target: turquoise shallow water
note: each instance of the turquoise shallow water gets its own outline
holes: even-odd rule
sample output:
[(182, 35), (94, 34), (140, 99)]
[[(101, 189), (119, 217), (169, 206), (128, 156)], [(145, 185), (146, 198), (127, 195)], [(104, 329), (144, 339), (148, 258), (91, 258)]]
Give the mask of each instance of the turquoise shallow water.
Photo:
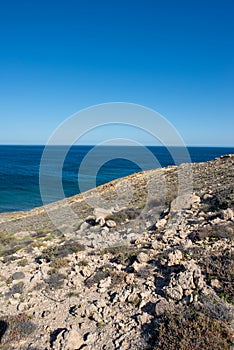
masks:
[[(80, 192), (80, 187), (85, 189), (108, 182), (116, 178), (122, 177), (138, 171), (155, 168), (155, 162), (151, 161), (150, 157), (145, 157), (144, 147), (102, 147), (96, 157), (80, 171), (80, 165), (85, 156), (91, 151), (92, 146), (72, 146), (64, 160), (62, 174), (62, 180), (64, 193), (66, 197), (71, 196)], [(39, 184), (39, 173), (41, 157), (45, 146), (0, 146), (0, 212), (27, 210), (42, 205)], [(192, 162), (208, 161), (222, 155), (230, 153), (234, 153), (234, 148), (227, 148), (189, 147), (188, 150)], [(158, 162), (158, 166), (162, 167), (175, 164), (167, 148), (161, 147), (148, 147), (148, 151), (152, 152), (152, 157)], [(55, 147), (51, 158), (48, 162), (48, 175), (52, 180), (59, 176), (56, 166), (53, 166), (58, 160), (60, 156), (60, 148)], [(182, 163), (187, 160), (182, 152), (177, 150), (176, 164)], [(60, 199), (56, 195), (48, 200), (52, 201)], [(80, 173), (80, 186), (78, 183), (78, 173)], [(109, 158), (110, 160), (104, 161)]]

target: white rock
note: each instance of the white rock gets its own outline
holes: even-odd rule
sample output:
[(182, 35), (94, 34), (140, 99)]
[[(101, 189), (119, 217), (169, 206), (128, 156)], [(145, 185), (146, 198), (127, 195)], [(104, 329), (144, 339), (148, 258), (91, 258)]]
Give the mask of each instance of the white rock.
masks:
[(106, 307), (106, 304), (105, 300), (101, 299), (94, 301), (95, 306), (99, 309), (100, 308)]
[(136, 261), (132, 264), (132, 266), (136, 272), (140, 271), (140, 270), (142, 266), (142, 264), (141, 264)]
[(99, 284), (99, 288), (106, 288), (110, 287), (111, 283), (111, 278), (110, 276), (105, 279), (100, 281)]
[(172, 286), (169, 285), (169, 286), (163, 288), (165, 292), (166, 296), (170, 298), (178, 301), (182, 299), (183, 295), (183, 290), (181, 286), (180, 285)]
[(74, 328), (72, 328), (72, 329), (64, 333), (64, 340), (62, 349), (67, 350), (75, 350), (80, 348), (84, 343), (83, 338), (78, 331)]
[(116, 227), (116, 222), (113, 220), (107, 220), (106, 222), (106, 226), (109, 228), (113, 228)]
[(162, 219), (158, 221), (157, 221), (156, 225), (155, 225), (158, 230), (159, 228), (159, 230), (164, 228), (166, 226), (167, 222), (167, 220), (166, 219)]
[(212, 288), (217, 288), (217, 289), (221, 288), (221, 285), (219, 281), (217, 280), (219, 279), (213, 279), (215, 280), (211, 280), (211, 284)]
[(188, 232), (184, 231), (180, 231), (179, 233), (179, 237), (182, 239), (184, 239), (188, 236)]
[(88, 333), (87, 336), (86, 340), (87, 344), (91, 344), (95, 343), (96, 339), (97, 339), (97, 335), (94, 333)]
[(149, 259), (148, 255), (146, 253), (142, 252), (141, 252), (137, 255), (137, 259), (139, 263), (144, 263), (148, 261)]
[(195, 286), (193, 278), (193, 271), (186, 271), (184, 272), (180, 272), (178, 275), (178, 280), (177, 278), (179, 285), (184, 289), (182, 290), (187, 290), (192, 291), (190, 290), (195, 289)]
[(184, 248), (186, 249), (192, 247), (193, 244), (191, 240), (190, 239), (186, 239), (186, 241), (184, 243)]
[(174, 199), (171, 203), (170, 210), (171, 213), (176, 212), (184, 210), (189, 209), (200, 203), (201, 200), (199, 196), (197, 196), (194, 194), (186, 194), (184, 195), (178, 196), (178, 197)]
[(157, 250), (159, 247), (158, 241), (156, 240), (152, 242), (151, 245), (152, 249)]
[(233, 220), (234, 218), (234, 214), (232, 209), (230, 208), (227, 209), (222, 211), (221, 214), (221, 218), (225, 220)]
[(149, 323), (150, 319), (151, 321), (152, 316), (145, 312), (143, 314), (138, 316), (137, 319), (140, 324), (144, 324)]
[(182, 252), (180, 250), (176, 250), (168, 254), (168, 266), (171, 266), (179, 264), (180, 261), (182, 260), (183, 256)]

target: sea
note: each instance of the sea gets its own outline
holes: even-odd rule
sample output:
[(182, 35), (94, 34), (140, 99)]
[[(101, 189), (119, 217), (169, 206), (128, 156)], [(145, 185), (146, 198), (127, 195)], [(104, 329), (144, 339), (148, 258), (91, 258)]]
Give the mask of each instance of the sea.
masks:
[[(45, 151), (45, 146), (30, 146), (2, 145), (0, 148), (0, 212), (8, 212), (29, 210), (36, 207), (43, 205), (41, 194), (40, 181), (41, 174), (47, 176), (50, 180), (50, 187), (57, 183), (58, 178), (61, 178), (63, 192), (63, 196), (68, 197), (108, 182), (112, 180), (126, 176), (139, 171), (172, 165), (177, 165), (186, 162), (201, 162), (211, 160), (222, 155), (234, 153), (234, 147), (189, 147), (185, 150), (176, 148), (167, 149), (166, 147), (156, 146), (139, 147), (137, 146), (105, 146), (97, 148), (93, 146), (73, 146), (69, 149), (64, 151), (63, 146), (52, 146), (51, 150), (47, 155)], [(61, 199), (57, 195), (49, 197), (48, 203)]]

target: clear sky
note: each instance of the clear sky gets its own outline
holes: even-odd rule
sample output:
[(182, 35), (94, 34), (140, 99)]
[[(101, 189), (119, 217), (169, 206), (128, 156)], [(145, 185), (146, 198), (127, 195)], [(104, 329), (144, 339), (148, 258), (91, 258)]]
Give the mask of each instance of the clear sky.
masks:
[(1, 120), (0, 137), (0, 144), (45, 144), (54, 129), (68, 117), (83, 108), (105, 102), (120, 101), (140, 104), (156, 110), (168, 119), (175, 127), (188, 145), (234, 146), (233, 124), (234, 120), (234, 0), (61, 0), (42, 0), (38, 1), (26, 0), (8, 0), (0, 2), (0, 116)]

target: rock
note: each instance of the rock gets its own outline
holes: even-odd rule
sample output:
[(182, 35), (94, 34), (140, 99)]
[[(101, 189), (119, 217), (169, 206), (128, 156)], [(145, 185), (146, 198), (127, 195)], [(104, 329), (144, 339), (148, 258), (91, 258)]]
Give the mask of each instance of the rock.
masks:
[(182, 230), (182, 231), (179, 232), (179, 236), (181, 239), (185, 239), (188, 235), (188, 232)]
[(155, 225), (158, 230), (164, 229), (167, 223), (167, 220), (166, 219), (162, 219), (158, 221), (157, 222)]
[(227, 209), (222, 211), (221, 213), (221, 217), (222, 219), (227, 221), (228, 220), (233, 220), (234, 218), (234, 214), (232, 209), (230, 208)]
[(157, 250), (159, 246), (159, 244), (157, 240), (156, 240), (152, 242), (151, 245), (152, 249)]
[(100, 281), (99, 284), (99, 288), (106, 288), (110, 287), (111, 283), (111, 278), (110, 276), (108, 277), (107, 278)]
[(107, 220), (106, 222), (106, 226), (109, 228), (113, 228), (116, 227), (116, 222), (113, 220)]
[(105, 236), (108, 232), (109, 234), (109, 227), (105, 226), (103, 226), (100, 232), (100, 234)]
[(97, 300), (96, 301), (95, 299), (94, 304), (98, 309), (106, 307), (106, 303), (105, 300), (101, 299)]
[(218, 218), (213, 219), (211, 223), (213, 224), (211, 225), (217, 225), (218, 224), (222, 221), (221, 218), (217, 217)]
[(20, 272), (15, 272), (12, 276), (13, 280), (19, 280), (25, 278), (25, 274), (24, 273), (19, 271)]
[(133, 283), (134, 279), (134, 274), (132, 273), (130, 273), (126, 275), (125, 279), (126, 283), (131, 285)]
[(142, 269), (142, 264), (138, 263), (136, 260), (132, 265), (132, 266), (136, 272), (140, 271), (141, 267)]
[(211, 200), (213, 197), (214, 196), (208, 193), (205, 193), (203, 196), (203, 200), (208, 201), (206, 200)]
[(193, 289), (195, 289), (195, 286), (193, 278), (193, 271), (187, 271), (183, 272), (180, 272), (177, 277), (178, 284), (182, 287), (183, 290), (189, 290), (187, 291), (192, 292)]
[(192, 247), (193, 244), (191, 240), (190, 239), (186, 239), (184, 243), (184, 248), (187, 249), (191, 247)]
[(86, 221), (82, 223), (79, 228), (80, 231), (84, 231), (86, 229), (90, 227), (90, 226)]
[(164, 298), (162, 298), (156, 303), (155, 308), (155, 313), (157, 317), (158, 315), (158, 317), (162, 315), (167, 311), (170, 309), (170, 305), (168, 301)]
[(149, 323), (150, 319), (151, 321), (152, 316), (145, 312), (142, 314), (137, 316), (137, 319), (139, 323), (143, 325), (144, 324)]
[(187, 194), (179, 196), (178, 197), (174, 199), (171, 203), (170, 210), (171, 213), (179, 212), (183, 210), (189, 209), (200, 203), (201, 200), (200, 197), (194, 194)]
[[(97, 306), (92, 303), (93, 304), (88, 305), (85, 310), (85, 313), (88, 318), (90, 317), (90, 315), (97, 313), (98, 313), (98, 311)], [(78, 309), (76, 310), (75, 311), (75, 312), (79, 312), (79, 309)]]
[(137, 256), (137, 261), (140, 263), (146, 263), (149, 259), (148, 255), (146, 253), (142, 252), (140, 252)]
[(179, 282), (184, 286), (183, 288), (188, 290), (191, 289), (202, 290), (204, 287), (206, 283), (205, 282), (199, 266), (195, 264), (196, 263), (192, 260), (190, 261), (183, 261), (181, 262), (183, 266), (184, 266), (186, 270), (185, 272), (181, 272), (178, 276)]
[(64, 339), (61, 350), (62, 349), (65, 350), (75, 350), (81, 348), (81, 347), (84, 343), (83, 338), (80, 334), (76, 329), (75, 327), (70, 330), (64, 333)]
[(87, 344), (91, 344), (95, 343), (97, 336), (95, 333), (88, 333), (86, 336), (86, 342)]
[(112, 207), (113, 208), (108, 209), (100, 208), (95, 208), (93, 212), (95, 219), (96, 223), (99, 223), (102, 227), (105, 223), (105, 220), (106, 218), (114, 213), (118, 212), (121, 209)]
[(174, 300), (178, 301), (182, 299), (183, 295), (183, 290), (181, 286), (179, 285), (172, 286), (170, 285), (168, 286), (163, 288), (165, 292), (166, 296)]
[(183, 256), (182, 252), (180, 250), (176, 250), (168, 254), (168, 266), (171, 266), (179, 264), (180, 261), (182, 260)]
[(219, 281), (217, 280), (219, 279), (213, 279), (212, 281), (211, 279), (210, 285), (211, 283), (211, 287), (219, 290), (220, 288), (221, 290), (221, 285)]

